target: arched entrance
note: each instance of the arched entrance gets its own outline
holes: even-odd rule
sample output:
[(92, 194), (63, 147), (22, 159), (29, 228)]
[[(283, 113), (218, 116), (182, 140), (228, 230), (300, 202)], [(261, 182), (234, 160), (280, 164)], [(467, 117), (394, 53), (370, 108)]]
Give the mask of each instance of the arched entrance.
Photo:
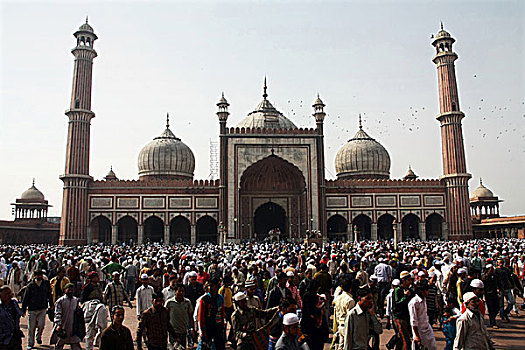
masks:
[(90, 225), (91, 227), (92, 242), (95, 243), (101, 242), (106, 243), (111, 243), (111, 236), (112, 226), (110, 220), (106, 217), (101, 215), (96, 217), (92, 220)]
[(268, 202), (256, 209), (254, 219), (254, 228), (257, 239), (263, 239), (269, 236), (271, 230), (273, 234), (285, 237), (287, 232), (286, 217), (286, 213), (284, 209), (276, 203)]
[(395, 219), (392, 215), (388, 214), (383, 214), (378, 220), (378, 239), (381, 240), (390, 240), (394, 238), (394, 229), (393, 227)]
[(348, 225), (347, 220), (342, 216), (337, 214), (330, 217), (327, 221), (327, 233), (329, 241), (344, 241), (348, 239), (347, 235)]
[[(293, 164), (273, 154), (248, 167), (243, 173), (240, 180), (240, 202), (239, 209), (237, 238), (241, 239), (252, 238), (257, 234), (257, 238), (266, 237), (270, 229), (278, 227), (281, 232), (281, 237), (285, 236), (293, 238), (304, 237), (311, 219), (307, 216), (307, 194), (305, 178), (300, 170)], [(271, 222), (264, 223), (261, 217), (273, 218)]]
[(442, 233), (442, 227), (443, 219), (440, 214), (434, 213), (433, 213), (426, 218), (425, 225), (425, 229), (427, 240), (437, 240), (443, 238)]
[(171, 220), (170, 225), (170, 243), (184, 243), (188, 244), (191, 243), (191, 228), (190, 221), (184, 217), (179, 215)]
[(133, 218), (129, 216), (124, 216), (117, 222), (118, 230), (118, 242), (123, 243), (137, 243), (138, 239), (137, 221)]
[(371, 238), (371, 218), (363, 214), (360, 214), (353, 219), (353, 226), (354, 228), (357, 232), (357, 237), (359, 241), (364, 240), (370, 240)]
[(158, 216), (152, 216), (147, 219), (143, 222), (144, 230), (144, 237), (147, 242), (162, 242), (164, 238), (164, 223)]
[(419, 230), (419, 224), (420, 220), (419, 219), (416, 215), (412, 214), (408, 214), (402, 218), (402, 238), (403, 240), (412, 239), (420, 239)]
[(197, 242), (206, 242), (217, 243), (218, 234), (217, 225), (217, 221), (213, 218), (211, 216), (205, 215), (198, 220), (196, 224), (196, 236)]

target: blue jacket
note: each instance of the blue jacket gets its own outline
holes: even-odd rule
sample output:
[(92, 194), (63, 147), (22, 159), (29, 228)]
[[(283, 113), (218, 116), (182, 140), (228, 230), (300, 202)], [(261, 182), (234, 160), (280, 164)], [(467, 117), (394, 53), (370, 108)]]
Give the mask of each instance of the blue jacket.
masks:
[(20, 330), (20, 318), (22, 314), (17, 302), (14, 298), (10, 301), (13, 303), (16, 313), (14, 320), (5, 304), (0, 301), (0, 345), (8, 345), (12, 338), (16, 330)]

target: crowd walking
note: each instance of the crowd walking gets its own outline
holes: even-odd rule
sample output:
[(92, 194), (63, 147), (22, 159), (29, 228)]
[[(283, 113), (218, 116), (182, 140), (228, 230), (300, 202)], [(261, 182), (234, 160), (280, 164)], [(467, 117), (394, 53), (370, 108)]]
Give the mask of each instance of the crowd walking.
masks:
[[(275, 350), (279, 349), (342, 350), (386, 348), (400, 350), (437, 349), (437, 334), (445, 339), (445, 349), (494, 349), (496, 345), (488, 330), (511, 326), (523, 309), (525, 254), (525, 239), (493, 239), (458, 242), (443, 241), (427, 242), (332, 242), (321, 246), (300, 242), (250, 242), (220, 246), (210, 244), (190, 245), (92, 245), (81, 247), (67, 247), (38, 245), (16, 246), (0, 245), (0, 270), (5, 271), (0, 280), (0, 350), (21, 350), (24, 343), (29, 350), (48, 344), (59, 350), (68, 345), (71, 349), (140, 350), (145, 346), (150, 350), (199, 349)], [(125, 312), (133, 312), (139, 322), (135, 330), (124, 325)], [(43, 336), (47, 317), (52, 323), (51, 336), (46, 340)], [(27, 330), (21, 329), (21, 319), (27, 316)], [(383, 330), (392, 328), (394, 333), (386, 338)]]

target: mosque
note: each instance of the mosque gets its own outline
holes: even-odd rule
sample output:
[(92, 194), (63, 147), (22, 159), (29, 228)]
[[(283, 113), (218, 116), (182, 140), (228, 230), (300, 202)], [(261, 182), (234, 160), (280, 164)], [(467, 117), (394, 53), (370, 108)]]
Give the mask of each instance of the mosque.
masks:
[(410, 168), (402, 179), (390, 179), (390, 157), (387, 150), (364, 130), (360, 120), (355, 136), (339, 149), (335, 161), (337, 180), (327, 180), (325, 176), (324, 133), (325, 105), (318, 95), (312, 106), (316, 128), (299, 128), (270, 102), (265, 80), (261, 102), (236, 126), (228, 125), (229, 103), (223, 94), (218, 102), (216, 115), (219, 128), (219, 180), (194, 180), (195, 157), (190, 147), (173, 133), (167, 117), (165, 129), (155, 138), (145, 145), (138, 155), (138, 180), (119, 179), (112, 168), (103, 180), (94, 180), (89, 174), (90, 134), (91, 121), (95, 116), (91, 109), (92, 70), (97, 36), (87, 21), (75, 32), (76, 46), (71, 50), (75, 58), (71, 104), (67, 111), (68, 129), (65, 172), (60, 177), (64, 184), (59, 244), (70, 245), (103, 242), (122, 243), (153, 242), (176, 243), (221, 242), (271, 238), (302, 239), (310, 235), (318, 235), (331, 240), (371, 240), (440, 239), (460, 240), (473, 238), (467, 172), (461, 122), (465, 115), (461, 111), (457, 90), (454, 61), (458, 58), (452, 47), (455, 39), (441, 27), (431, 44), (436, 48), (433, 60), (437, 67), (440, 111), (437, 117), (441, 127), (443, 174), (437, 179), (419, 179)]

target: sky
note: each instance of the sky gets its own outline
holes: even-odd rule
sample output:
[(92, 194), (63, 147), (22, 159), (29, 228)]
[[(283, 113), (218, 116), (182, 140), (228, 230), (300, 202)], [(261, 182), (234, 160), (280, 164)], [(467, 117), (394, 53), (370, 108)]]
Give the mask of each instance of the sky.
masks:
[(311, 106), (318, 92), (326, 105), (325, 134), (326, 178), (335, 178), (334, 158), (337, 152), (358, 130), (358, 114), (362, 113), (364, 129), (388, 150), (391, 158), (391, 178), (402, 178), (410, 165), (419, 178), (440, 178), (442, 168), (436, 67), (431, 60), (434, 54), (430, 37), (439, 30), (440, 20), (456, 40), (453, 50), (459, 54), (456, 67), (461, 109), (465, 114), (463, 129), (471, 192), (479, 185), (479, 179), (502, 200), (501, 213), (505, 215), (525, 214), (523, 175), (525, 167), (525, 1), (224, 1), (1, 1), (0, 8), (0, 219), (12, 219), (10, 204), (31, 186), (32, 178), (52, 206), (49, 216), (61, 216), (62, 184), (58, 176), (64, 172), (67, 124), (64, 112), (69, 106), (72, 85), (74, 33), (87, 17), (99, 38), (94, 46), (99, 56), (94, 60), (92, 108), (96, 115), (91, 124), (90, 174), (96, 179), (104, 178), (111, 166), (120, 179), (138, 179), (137, 157), (142, 147), (163, 131), (167, 112), (171, 115), (171, 130), (194, 151), (196, 160), (195, 179), (207, 179), (210, 174), (210, 141), (218, 141), (217, 101), (223, 91), (231, 106), (228, 125), (232, 127), (253, 110), (261, 99), (263, 78), (267, 76), (269, 100), (299, 127), (315, 127)]

